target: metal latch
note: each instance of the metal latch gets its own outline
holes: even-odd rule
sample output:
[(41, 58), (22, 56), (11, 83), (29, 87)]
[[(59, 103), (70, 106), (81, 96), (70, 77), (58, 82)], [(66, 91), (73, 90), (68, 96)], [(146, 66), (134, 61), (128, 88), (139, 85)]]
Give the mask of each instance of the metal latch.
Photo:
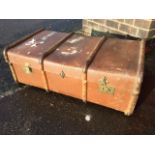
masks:
[(100, 92), (109, 94), (114, 95), (115, 93), (115, 88), (109, 85), (109, 83), (106, 77), (103, 77), (103, 78), (99, 80), (99, 88)]
[(32, 69), (29, 63), (25, 63), (23, 69), (26, 74), (31, 74), (32, 73)]
[(60, 74), (61, 78), (64, 78), (65, 76), (65, 74), (63, 70), (62, 70)]

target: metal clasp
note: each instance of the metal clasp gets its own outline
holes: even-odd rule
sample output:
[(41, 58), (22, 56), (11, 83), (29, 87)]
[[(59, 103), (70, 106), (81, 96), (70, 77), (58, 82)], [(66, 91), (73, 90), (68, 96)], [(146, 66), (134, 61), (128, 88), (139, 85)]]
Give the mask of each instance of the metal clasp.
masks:
[(59, 74), (63, 79), (65, 76), (65, 74), (63, 70), (62, 70), (60, 74)]
[(26, 74), (31, 74), (32, 73), (32, 69), (29, 63), (25, 63), (23, 69)]
[(103, 78), (99, 80), (99, 88), (100, 92), (109, 94), (114, 95), (115, 93), (115, 88), (109, 85), (109, 83), (106, 77), (103, 77)]

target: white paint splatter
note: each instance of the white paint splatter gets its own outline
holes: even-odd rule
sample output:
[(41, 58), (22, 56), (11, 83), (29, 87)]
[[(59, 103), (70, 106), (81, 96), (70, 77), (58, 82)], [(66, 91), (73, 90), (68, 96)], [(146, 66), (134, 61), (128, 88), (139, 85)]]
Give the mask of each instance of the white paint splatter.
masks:
[(37, 43), (35, 43), (30, 46), (32, 47), (37, 47)]
[(79, 42), (79, 41), (84, 39), (84, 37), (80, 37), (82, 36), (78, 37), (74, 39), (69, 39), (67, 42), (72, 44), (78, 42)]
[(27, 46), (36, 47), (36, 43), (37, 44), (35, 39), (33, 37), (32, 39), (24, 44)]
[(69, 47), (72, 49), (76, 49), (76, 47)]
[(5, 97), (10, 96), (16, 93), (17, 92), (21, 91), (28, 87), (26, 84), (25, 86), (17, 88), (18, 89), (12, 90), (11, 90), (4, 92), (0, 95), (0, 99), (4, 98)]
[(29, 52), (28, 50), (27, 55), (31, 54), (30, 50)]
[(54, 107), (54, 104), (52, 103), (50, 103), (50, 107)]
[(41, 40), (37, 41), (37, 40), (33, 38), (29, 41), (25, 43), (25, 46), (36, 47), (38, 46), (36, 45), (44, 44), (47, 39), (55, 34), (57, 32), (52, 32), (46, 35), (39, 39)]
[(44, 41), (41, 41), (38, 43), (43, 44), (44, 44)]
[(88, 114), (86, 114), (85, 119), (88, 123), (90, 120), (91, 120), (92, 116)]
[(53, 36), (56, 32), (52, 32), (46, 35), (41, 38), (42, 41), (46, 41), (49, 37)]
[(121, 71), (122, 69), (118, 67), (117, 66), (116, 70)]
[(36, 47), (37, 47), (38, 44), (43, 44), (45, 42), (43, 41), (36, 41), (36, 39), (32, 38), (31, 40), (25, 43), (25, 46)]
[(77, 50), (73, 50), (69, 52), (62, 51), (61, 54), (66, 55), (72, 55), (78, 53), (78, 51)]

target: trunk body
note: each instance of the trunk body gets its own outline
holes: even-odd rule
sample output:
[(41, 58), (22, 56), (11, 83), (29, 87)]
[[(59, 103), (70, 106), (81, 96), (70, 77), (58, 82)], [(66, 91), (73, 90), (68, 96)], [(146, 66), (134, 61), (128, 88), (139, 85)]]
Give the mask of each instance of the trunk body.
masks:
[(4, 51), (4, 55), (9, 65), (16, 82), (18, 82), (34, 86), (66, 95), (81, 99), (85, 102), (88, 101), (124, 112), (127, 115), (132, 114), (139, 94), (143, 76), (144, 54), (144, 48), (145, 44), (144, 41), (124, 40), (114, 38), (94, 37), (86, 37), (81, 35), (56, 32), (47, 30), (41, 30), (8, 47)]

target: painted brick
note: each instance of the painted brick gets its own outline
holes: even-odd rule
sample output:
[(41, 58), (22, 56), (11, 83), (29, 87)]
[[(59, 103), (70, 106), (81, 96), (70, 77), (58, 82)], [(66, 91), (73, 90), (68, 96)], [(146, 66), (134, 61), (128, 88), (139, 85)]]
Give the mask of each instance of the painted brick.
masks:
[(134, 23), (134, 19), (125, 19), (125, 23), (132, 25)]
[(93, 21), (101, 25), (105, 24), (105, 21), (107, 20), (101, 19), (94, 19)]
[(144, 39), (151, 38), (155, 38), (155, 19), (87, 19), (89, 20), (85, 19), (83, 21), (83, 31), (90, 35), (92, 29), (103, 32), (108, 32), (116, 34), (121, 34), (125, 35), (128, 34), (128, 35), (140, 38), (146, 38)]
[(107, 20), (106, 23), (107, 26), (118, 29), (118, 24), (119, 26), (118, 22), (113, 21), (111, 20)]
[(119, 30), (126, 32), (129, 34), (136, 35), (137, 29), (133, 27), (123, 24), (121, 24), (119, 28)]
[(126, 19), (115, 19), (118, 21), (123, 23), (125, 20)]
[(149, 31), (141, 30), (139, 28), (137, 35), (139, 36), (137, 37), (143, 38), (147, 38), (148, 37)]
[(155, 30), (153, 30), (149, 32), (148, 38), (155, 38)]
[(82, 24), (83, 26), (87, 26), (88, 25), (88, 21), (86, 20), (82, 20)]
[(136, 18), (135, 23), (134, 25), (141, 28), (149, 29), (150, 27), (151, 21), (147, 20), (137, 19)]
[(150, 25), (150, 29), (155, 29), (155, 20), (152, 20), (151, 24)]
[(99, 24), (92, 21), (88, 21), (88, 26), (91, 26), (89, 27), (94, 28), (98, 26), (98, 25)]
[(97, 30), (100, 31), (107, 32), (108, 30), (109, 29), (103, 26), (105, 25), (98, 25)]
[[(109, 33), (113, 34), (117, 34), (122, 35), (122, 33), (123, 32), (121, 32), (117, 30), (109, 30)], [(125, 33), (123, 33), (125, 35), (127, 34)]]

